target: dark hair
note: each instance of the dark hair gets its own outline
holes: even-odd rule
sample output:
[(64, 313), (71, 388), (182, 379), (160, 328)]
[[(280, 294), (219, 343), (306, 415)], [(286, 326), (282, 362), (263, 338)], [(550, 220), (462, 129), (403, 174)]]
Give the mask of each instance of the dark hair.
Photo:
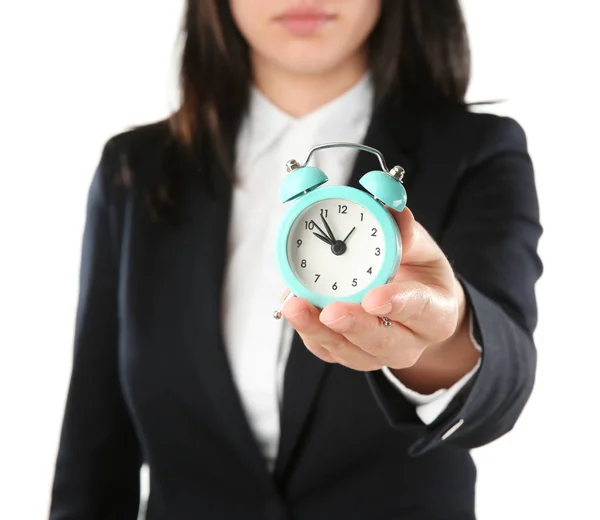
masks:
[[(459, 0), (383, 0), (381, 17), (368, 42), (371, 71), (374, 79), (376, 103), (386, 102), (386, 106), (406, 103), (432, 108), (463, 105), (470, 74), (470, 54), (464, 20)], [(228, 176), (233, 177), (235, 138), (248, 101), (251, 71), (248, 45), (235, 24), (228, 1), (216, 0), (188, 0), (184, 23), (184, 42), (180, 72), (181, 106), (169, 119), (170, 130), (176, 142), (188, 149), (213, 150), (223, 170)], [(206, 169), (199, 165), (200, 175), (207, 175)]]

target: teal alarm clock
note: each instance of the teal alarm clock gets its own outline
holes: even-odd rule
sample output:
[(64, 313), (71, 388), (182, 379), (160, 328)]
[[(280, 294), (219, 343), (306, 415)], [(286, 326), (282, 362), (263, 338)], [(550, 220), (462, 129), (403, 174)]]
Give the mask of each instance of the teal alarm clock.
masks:
[[(373, 147), (352, 143), (328, 143), (312, 147), (302, 165), (293, 159), (286, 163), (288, 174), (280, 187), (280, 196), (283, 203), (291, 203), (280, 225), (276, 242), (276, 260), (280, 274), (290, 292), (274, 315), (277, 320), (281, 317), (281, 310), (288, 298), (294, 295), (307, 300), (317, 307), (322, 308), (332, 301), (353, 302), (360, 303), (368, 291), (389, 281), (395, 274), (401, 261), (402, 251), (400, 230), (386, 206), (402, 212), (407, 203), (407, 194), (402, 182), (405, 171), (399, 166), (388, 169), (382, 154)], [(348, 147), (371, 153), (377, 156), (382, 169), (365, 173), (358, 182), (365, 190), (345, 186), (324, 186), (329, 179), (322, 170), (308, 164), (313, 153), (320, 149)]]

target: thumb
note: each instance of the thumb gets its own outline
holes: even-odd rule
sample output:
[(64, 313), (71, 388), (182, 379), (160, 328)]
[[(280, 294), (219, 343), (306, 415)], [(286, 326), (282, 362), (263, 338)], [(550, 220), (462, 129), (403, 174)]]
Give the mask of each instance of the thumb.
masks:
[(408, 207), (406, 207), (401, 211), (397, 211), (391, 208), (388, 208), (400, 231), (401, 236), (403, 256), (408, 253), (413, 246), (415, 239), (415, 227), (416, 223), (414, 215)]
[(399, 228), (402, 242), (402, 262), (404, 265), (417, 264), (424, 264), (438, 261), (445, 256), (439, 247), (423, 226), (416, 221), (413, 213), (406, 207), (400, 212), (390, 209), (390, 211)]

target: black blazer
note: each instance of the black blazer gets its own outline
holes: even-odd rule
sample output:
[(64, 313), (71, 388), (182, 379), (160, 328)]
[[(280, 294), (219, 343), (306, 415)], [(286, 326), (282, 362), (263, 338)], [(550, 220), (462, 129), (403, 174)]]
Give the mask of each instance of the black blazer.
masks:
[[(414, 407), (378, 372), (366, 374), (321, 362), (295, 337), (286, 371), (279, 454), (273, 475), (268, 472), (249, 427), (226, 358), (220, 325), (220, 307), (231, 189), (214, 162), (210, 173), (217, 190), (207, 190), (190, 175), (185, 182), (180, 225), (157, 224), (146, 209), (146, 188), (173, 156), (173, 145), (164, 121), (114, 136), (106, 145), (90, 190), (83, 251), (73, 367), (57, 461), (50, 516), (52, 520), (135, 519), (139, 507), (139, 465), (147, 462), (152, 476), (147, 518), (153, 520), (231, 519), (240, 520), (317, 520), (474, 519), (475, 468), (468, 450), (493, 441), (512, 429), (532, 390), (537, 356), (531, 336), (537, 320), (534, 285), (542, 269), (536, 250), (541, 231), (532, 166), (521, 127), (511, 119), (459, 110), (434, 113), (384, 109), (375, 112), (365, 143), (383, 151), (389, 165), (403, 165), (410, 209), (445, 251), (464, 286), (475, 318), (476, 333), (484, 351), (480, 372), (434, 423), (427, 427), (416, 416)], [(357, 186), (359, 176), (376, 164), (370, 154), (360, 154), (349, 185)], [(134, 180), (130, 188), (118, 182), (124, 170)]]

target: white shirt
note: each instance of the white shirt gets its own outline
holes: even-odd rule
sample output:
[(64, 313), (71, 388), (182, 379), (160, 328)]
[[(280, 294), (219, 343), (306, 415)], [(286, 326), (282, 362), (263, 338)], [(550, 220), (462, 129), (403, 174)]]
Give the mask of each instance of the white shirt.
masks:
[[(225, 344), (234, 379), (240, 394), (247, 418), (269, 467), (273, 466), (277, 454), (280, 431), (280, 412), (284, 374), (294, 330), (284, 321), (273, 320), (272, 312), (277, 307), (286, 288), (277, 269), (274, 252), (277, 229), (287, 208), (279, 199), (279, 188), (286, 173), (284, 164), (292, 158), (302, 161), (312, 146), (331, 141), (363, 142), (372, 115), (373, 87), (371, 78), (367, 75), (351, 89), (333, 101), (301, 118), (295, 118), (277, 108), (256, 89), (252, 91), (248, 113), (242, 124), (237, 142), (237, 184), (234, 188), (224, 295), (223, 322)], [(477, 370), (479, 365), (449, 389), (442, 389), (430, 395), (422, 395), (407, 388), (387, 369), (382, 369), (391, 383), (416, 407), (416, 413), (426, 425), (432, 423)], [(328, 185), (343, 185), (349, 181), (357, 151), (352, 149), (332, 149), (316, 152), (311, 159), (311, 164), (321, 168), (329, 178)]]

